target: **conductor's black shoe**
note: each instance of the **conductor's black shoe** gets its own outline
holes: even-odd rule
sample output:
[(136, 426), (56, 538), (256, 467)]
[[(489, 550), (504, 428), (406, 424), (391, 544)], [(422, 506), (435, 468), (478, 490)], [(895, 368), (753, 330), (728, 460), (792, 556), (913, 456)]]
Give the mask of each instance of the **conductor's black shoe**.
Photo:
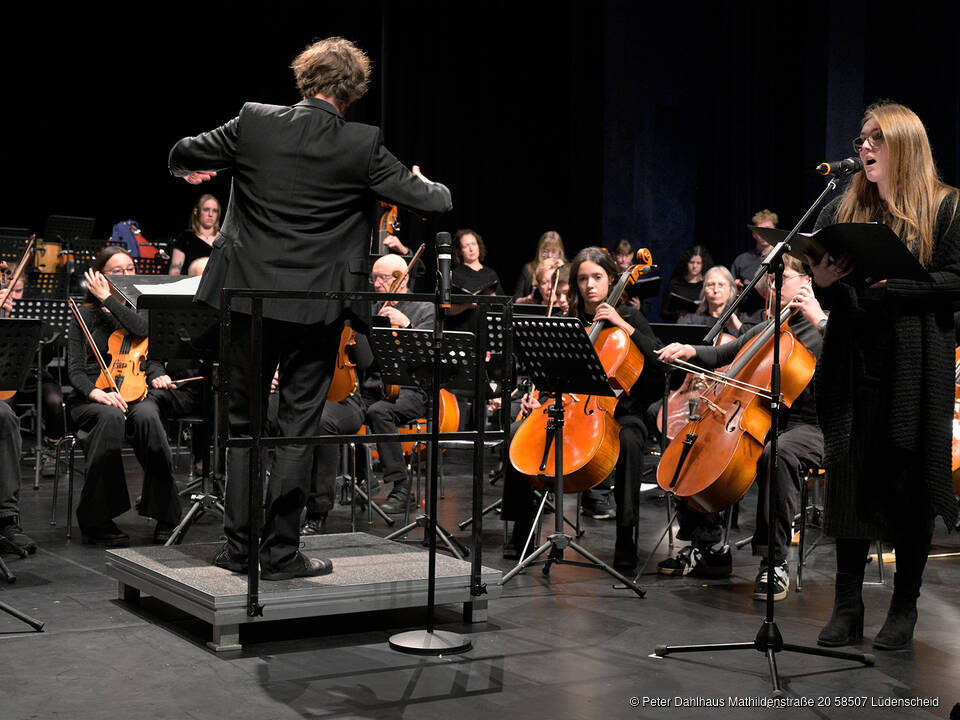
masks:
[(225, 545), (213, 560), (213, 564), (218, 567), (232, 572), (241, 573), (248, 573), (248, 560), (246, 556), (239, 557), (231, 553)]
[(323, 533), (325, 523), (327, 517), (327, 513), (322, 513), (322, 515), (318, 517), (313, 517), (307, 518), (300, 530), (300, 536), (308, 536), (319, 535)]
[(170, 538), (174, 529), (177, 527), (177, 524), (158, 521), (155, 528), (153, 536), (153, 542), (156, 544), (165, 544)]
[(261, 571), (261, 578), (265, 580), (282, 580), (300, 577), (310, 577), (319, 576), (331, 573), (333, 569), (332, 559), (311, 558), (298, 551), (292, 560), (279, 566), (271, 568), (263, 567)]
[(12, 544), (24, 551), (31, 554), (35, 553), (37, 549), (37, 543), (27, 536), (17, 522), (12, 520), (0, 529), (0, 535)]
[(408, 490), (394, 490), (388, 496), (385, 502), (380, 506), (383, 511), (388, 514), (402, 514), (408, 509), (412, 510), (414, 507), (414, 499)]
[(96, 526), (88, 528), (80, 528), (84, 543), (98, 545), (107, 548), (112, 548), (125, 547), (129, 545), (130, 540), (129, 536), (118, 528), (114, 522), (111, 520)]

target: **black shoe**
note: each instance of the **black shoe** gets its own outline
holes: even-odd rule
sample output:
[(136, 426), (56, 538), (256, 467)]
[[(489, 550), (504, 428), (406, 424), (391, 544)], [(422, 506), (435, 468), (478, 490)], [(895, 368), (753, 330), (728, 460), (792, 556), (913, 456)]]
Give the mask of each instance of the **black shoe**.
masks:
[(731, 577), (733, 568), (732, 555), (729, 545), (725, 545), (719, 549), (709, 547), (700, 551), (698, 560), (692, 568), (690, 574), (695, 577), (713, 579)]
[(24, 533), (22, 529), (16, 521), (12, 521), (0, 528), (0, 535), (12, 544), (24, 551), (31, 554), (35, 553), (37, 549), (37, 543)]
[(616, 511), (608, 496), (600, 496), (592, 495), (583, 499), (581, 508), (584, 514), (597, 520), (611, 519), (615, 517)]
[(313, 536), (322, 534), (327, 517), (327, 513), (323, 513), (317, 517), (309, 517), (301, 528), (300, 533), (301, 536)]
[(634, 537), (634, 528), (631, 526), (618, 526), (617, 529), (613, 567), (617, 570), (623, 572), (630, 572), (634, 571), (637, 565), (637, 549)]
[(516, 560), (520, 558), (520, 553), (522, 548), (513, 543), (512, 540), (505, 543), (502, 550), (502, 557), (506, 560)]
[[(789, 585), (789, 568), (786, 562), (773, 566), (773, 598), (775, 602), (786, 598)], [(756, 579), (753, 595), (754, 600), (766, 600), (768, 590), (767, 579), (768, 575), (766, 563), (761, 568)]]
[(388, 514), (403, 514), (408, 509), (412, 510), (414, 507), (414, 499), (408, 490), (393, 490), (388, 496), (384, 503), (380, 506), (383, 511)]
[(170, 538), (174, 529), (177, 527), (178, 524), (158, 521), (153, 536), (153, 540), (154, 544), (165, 544)]
[(249, 565), (246, 555), (239, 557), (231, 553), (225, 545), (213, 560), (213, 564), (218, 567), (233, 572), (247, 574)]
[(692, 546), (686, 546), (679, 551), (676, 555), (663, 560), (658, 563), (657, 568), (658, 574), (669, 576), (684, 576), (690, 574), (695, 566), (700, 560), (700, 551)]
[(274, 568), (262, 568), (260, 577), (264, 580), (283, 580), (298, 577), (311, 577), (325, 575), (331, 573), (333, 569), (333, 565), (331, 559), (310, 558), (298, 551), (293, 559), (282, 565)]
[(837, 572), (835, 582), (835, 595), (834, 606), (831, 617), (819, 634), (817, 644), (824, 647), (836, 647), (853, 644), (863, 639), (864, 607), (862, 596), (863, 574), (856, 574)]
[(129, 536), (118, 528), (112, 520), (90, 528), (80, 528), (84, 543), (110, 548), (128, 547), (130, 540)]
[(892, 598), (890, 607), (884, 624), (874, 639), (873, 648), (890, 651), (903, 650), (907, 649), (911, 646), (914, 629), (917, 619), (916, 598), (910, 599), (900, 598), (895, 593)]

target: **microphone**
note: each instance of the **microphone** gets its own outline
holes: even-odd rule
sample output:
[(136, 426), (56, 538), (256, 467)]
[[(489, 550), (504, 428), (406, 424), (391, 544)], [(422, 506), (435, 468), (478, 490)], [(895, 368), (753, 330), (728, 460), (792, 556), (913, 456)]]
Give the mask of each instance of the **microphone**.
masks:
[(818, 165), (815, 170), (822, 175), (845, 175), (860, 172), (863, 168), (863, 164), (859, 157), (849, 157), (841, 160), (824, 162)]
[(438, 270), (438, 278), (440, 293), (440, 304), (442, 308), (450, 309), (451, 305), (451, 236), (449, 232), (438, 232), (436, 236), (436, 246)]

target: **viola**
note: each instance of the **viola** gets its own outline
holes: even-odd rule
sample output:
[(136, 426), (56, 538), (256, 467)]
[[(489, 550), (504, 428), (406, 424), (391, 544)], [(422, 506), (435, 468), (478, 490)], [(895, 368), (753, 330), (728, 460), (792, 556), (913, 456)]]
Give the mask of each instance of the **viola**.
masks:
[[(619, 424), (613, 417), (618, 398), (565, 394), (560, 398), (564, 408), (563, 457), (563, 490), (568, 493), (579, 492), (597, 485), (611, 474), (619, 457)], [(510, 445), (509, 456), (514, 467), (539, 489), (554, 481), (555, 474), (555, 448), (551, 447), (552, 439), (547, 432), (549, 406), (545, 405), (530, 414), (518, 428)], [(622, 329), (596, 322), (586, 329), (613, 388), (628, 393), (642, 373), (644, 356)], [(615, 307), (627, 286), (637, 281), (652, 266), (649, 251), (643, 249), (637, 255), (645, 254), (645, 261), (625, 270), (605, 301)]]
[(108, 340), (108, 351), (111, 361), (109, 367), (100, 352), (74, 300), (70, 297), (68, 304), (97, 360), (101, 370), (95, 385), (99, 389), (118, 393), (128, 405), (144, 399), (148, 393), (145, 366), (148, 350), (148, 338), (134, 338), (124, 329), (118, 329), (111, 334)]
[[(736, 503), (752, 484), (771, 423), (769, 405), (775, 323), (771, 321), (738, 352), (725, 375), (703, 372), (721, 381), (701, 393), (695, 419), (688, 422), (667, 447), (659, 463), (657, 478), (660, 488), (686, 500), (689, 507), (702, 512), (718, 512)], [(781, 387), (782, 403), (789, 408), (803, 391), (813, 375), (817, 361), (786, 324), (794, 309), (785, 307), (780, 316), (783, 327), (780, 339)]]
[(356, 331), (346, 322), (341, 332), (336, 361), (332, 379), (327, 394), (327, 401), (336, 402), (341, 402), (357, 391), (359, 386), (356, 369), (356, 363), (352, 360), (348, 348), (356, 345)]
[(960, 495), (960, 346), (955, 351), (955, 400), (953, 424), (952, 453), (952, 471), (954, 492)]

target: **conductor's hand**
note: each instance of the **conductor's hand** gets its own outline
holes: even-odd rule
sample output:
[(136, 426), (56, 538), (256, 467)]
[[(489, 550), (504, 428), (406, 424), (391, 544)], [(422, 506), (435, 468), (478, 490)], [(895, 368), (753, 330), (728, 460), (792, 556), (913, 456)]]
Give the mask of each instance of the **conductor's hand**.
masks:
[(201, 184), (203, 182), (209, 181), (218, 174), (214, 171), (193, 171), (183, 178), (183, 179), (190, 184), (195, 185)]
[(125, 413), (128, 407), (127, 404), (119, 394), (115, 392), (106, 392), (99, 388), (94, 388), (88, 396), (91, 401), (110, 406), (116, 407)]
[(659, 359), (663, 362), (669, 364), (677, 360), (688, 360), (694, 357), (696, 352), (693, 346), (674, 342), (656, 351)]
[(172, 382), (171, 376), (164, 374), (151, 380), (151, 387), (158, 389), (176, 389), (176, 384)]
[(103, 274), (89, 267), (84, 273), (84, 279), (86, 287), (97, 300), (101, 302), (105, 301), (111, 294), (109, 282)]
[(423, 175), (418, 165), (414, 165), (412, 168), (412, 173), (426, 183), (431, 184), (435, 184), (430, 180), (424, 175)]

